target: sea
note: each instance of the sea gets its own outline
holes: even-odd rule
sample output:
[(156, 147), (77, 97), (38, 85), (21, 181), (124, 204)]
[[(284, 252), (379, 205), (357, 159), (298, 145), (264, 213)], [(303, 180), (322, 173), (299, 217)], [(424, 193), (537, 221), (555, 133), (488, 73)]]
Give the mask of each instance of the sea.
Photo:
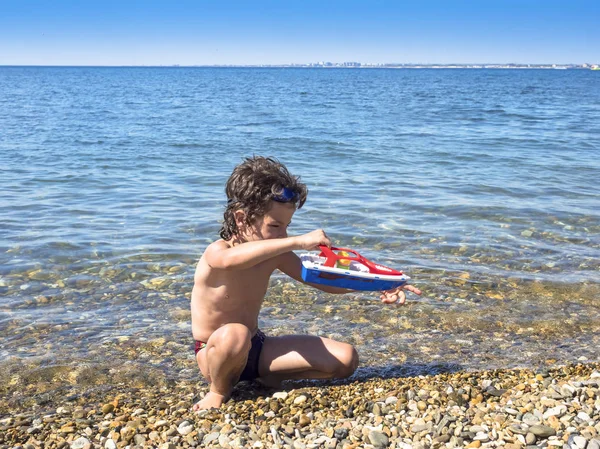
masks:
[(226, 199), (223, 187), (234, 166), (253, 154), (278, 158), (310, 188), (307, 202), (295, 215), (289, 233), (297, 236), (322, 227), (338, 246), (354, 249), (370, 259), (406, 272), (423, 295), (408, 294), (406, 306), (382, 304), (376, 291), (337, 295), (321, 293), (275, 272), (258, 322), (268, 335), (311, 334), (347, 341), (357, 347), (362, 363), (352, 379), (519, 367), (535, 369), (600, 360), (600, 72), (585, 70), (237, 68), (169, 67), (5, 67), (0, 67), (0, 379), (8, 394), (29, 394), (26, 386), (97, 386), (121, 383), (150, 385), (194, 379), (202, 383), (194, 358), (189, 307), (195, 265), (208, 244), (217, 239)]

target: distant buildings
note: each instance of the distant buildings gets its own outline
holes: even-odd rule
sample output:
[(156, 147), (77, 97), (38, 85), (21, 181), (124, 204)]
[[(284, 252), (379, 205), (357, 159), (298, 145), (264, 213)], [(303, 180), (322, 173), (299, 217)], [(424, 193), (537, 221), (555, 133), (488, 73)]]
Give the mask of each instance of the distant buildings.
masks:
[[(321, 62), (302, 64), (291, 64), (290, 67), (311, 67), (334, 68), (400, 68), (409, 69), (413, 68), (446, 69), (585, 69), (600, 70), (600, 65), (596, 64), (530, 64), (508, 63), (496, 64), (492, 63), (484, 64), (437, 64), (375, 63), (345, 62), (335, 62), (321, 61)], [(285, 67), (285, 65), (277, 67)]]

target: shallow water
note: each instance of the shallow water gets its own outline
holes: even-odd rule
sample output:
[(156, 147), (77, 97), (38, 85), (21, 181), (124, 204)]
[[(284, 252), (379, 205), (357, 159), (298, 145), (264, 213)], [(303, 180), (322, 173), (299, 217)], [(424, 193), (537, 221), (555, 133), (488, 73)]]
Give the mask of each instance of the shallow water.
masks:
[(58, 382), (96, 383), (196, 376), (187, 310), (194, 266), (206, 245), (217, 236), (224, 200), (223, 185), (234, 165), (246, 154), (276, 155), (310, 186), (309, 202), (295, 215), (291, 233), (303, 233), (322, 226), (336, 241), (382, 263), (407, 271), (425, 295), (410, 298), (407, 307), (381, 307), (375, 294), (363, 293), (341, 297), (320, 294), (275, 275), (261, 318), (261, 326), (275, 336), (289, 331), (327, 335), (354, 343), (364, 364), (357, 376), (415, 371), (549, 365), (579, 360), (599, 360), (600, 211), (600, 91), (597, 71), (495, 70), (347, 70), (151, 68), (40, 68), (0, 67), (0, 165), (2, 172), (0, 239), (0, 366), (15, 384), (47, 377)]

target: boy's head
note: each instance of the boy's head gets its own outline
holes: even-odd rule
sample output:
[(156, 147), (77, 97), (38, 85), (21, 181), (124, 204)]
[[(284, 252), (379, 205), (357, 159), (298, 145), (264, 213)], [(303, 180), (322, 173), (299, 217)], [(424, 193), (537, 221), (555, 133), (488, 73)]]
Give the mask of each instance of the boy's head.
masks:
[(226, 193), (228, 201), (224, 216), (224, 222), (220, 232), (221, 239), (228, 240), (235, 236), (239, 236), (243, 228), (252, 226), (255, 222), (269, 214), (274, 216), (267, 217), (270, 223), (264, 225), (270, 229), (277, 225), (287, 227), (287, 223), (283, 223), (287, 216), (291, 217), (296, 208), (301, 208), (305, 201), (308, 193), (306, 185), (300, 182), (298, 177), (291, 175), (285, 166), (275, 159), (257, 156), (250, 158), (246, 158), (244, 162), (236, 166), (226, 184)]

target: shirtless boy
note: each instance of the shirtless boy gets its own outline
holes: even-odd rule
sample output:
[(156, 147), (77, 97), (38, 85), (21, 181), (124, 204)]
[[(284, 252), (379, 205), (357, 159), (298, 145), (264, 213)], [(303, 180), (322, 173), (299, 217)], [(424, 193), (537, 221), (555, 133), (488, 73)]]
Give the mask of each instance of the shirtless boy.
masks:
[[(193, 337), (196, 341), (196, 360), (203, 375), (211, 386), (206, 396), (193, 407), (195, 411), (219, 406), (229, 398), (234, 386), (238, 381), (256, 379), (268, 385), (274, 385), (286, 379), (320, 379), (349, 377), (358, 366), (358, 354), (352, 345), (321, 337), (305, 335), (267, 336), (258, 329), (258, 316), (272, 273), (277, 269), (301, 283), (301, 262), (294, 250), (315, 250), (320, 245), (332, 246), (330, 240), (323, 230), (316, 230), (303, 235), (288, 237), (287, 229), (297, 208), (303, 207), (308, 189), (280, 163), (272, 158), (254, 157), (247, 159), (235, 168), (226, 185), (228, 202), (220, 235), (221, 239), (209, 245), (197, 265), (191, 303)], [(414, 286), (405, 286), (381, 293), (383, 303), (405, 302), (405, 290), (421, 294)], [(326, 286), (309, 284), (328, 293), (346, 293), (350, 290)]]

